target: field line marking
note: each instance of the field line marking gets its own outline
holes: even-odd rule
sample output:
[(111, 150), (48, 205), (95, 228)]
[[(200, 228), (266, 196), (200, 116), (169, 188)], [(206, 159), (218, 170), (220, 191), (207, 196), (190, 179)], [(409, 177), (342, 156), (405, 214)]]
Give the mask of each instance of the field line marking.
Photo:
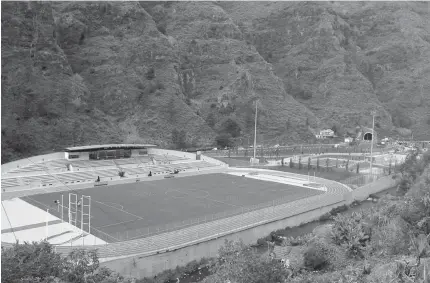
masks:
[(104, 202), (104, 204), (113, 204), (114, 207), (116, 205), (122, 207), (119, 209), (123, 210), (124, 208), (124, 206), (118, 203), (110, 202)]
[(28, 196), (24, 196), (23, 198), (27, 198), (33, 201), (38, 203), (47, 208), (50, 209), (53, 207), (51, 206), (49, 206), (43, 203), (32, 198)]
[(108, 205), (102, 202), (98, 201), (92, 199), (92, 202), (94, 202), (102, 204), (108, 207), (110, 207), (122, 212), (123, 212), (139, 219), (140, 220), (144, 219), (142, 218), (144, 217), (141, 217), (132, 213), (126, 211), (122, 209), (120, 209), (116, 207)]
[(214, 202), (222, 203), (222, 204), (234, 207), (243, 207), (241, 206), (240, 206), (224, 202), (216, 200), (214, 200), (207, 197), (210, 196), (210, 193), (206, 191), (208, 194), (208, 196), (206, 197), (196, 197), (194, 196), (190, 193), (184, 192), (180, 190), (176, 190), (178, 189), (174, 190), (175, 191), (177, 191), (193, 197), (197, 199), (204, 199)]
[(133, 220), (131, 220), (119, 222), (110, 224), (97, 227), (94, 227), (95, 229), (99, 229), (109, 227), (123, 224), (132, 222), (139, 221), (135, 219)]

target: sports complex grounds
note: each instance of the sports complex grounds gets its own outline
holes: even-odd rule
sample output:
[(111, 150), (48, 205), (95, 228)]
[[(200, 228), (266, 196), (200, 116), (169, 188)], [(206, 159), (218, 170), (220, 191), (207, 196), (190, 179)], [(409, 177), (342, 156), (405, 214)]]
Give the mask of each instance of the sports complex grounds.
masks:
[[(90, 220), (91, 234), (109, 243), (141, 238), (198, 224), (239, 214), (250, 211), (290, 202), (324, 193), (323, 191), (295, 185), (262, 180), (224, 173), (210, 173), (198, 175), (170, 178), (116, 185), (91, 187), (87, 189), (40, 194), (20, 197), (25, 201), (44, 210), (49, 209), (49, 213), (68, 222), (68, 199), (71, 192), (77, 194), (79, 200), (82, 195), (91, 197), (91, 209)], [(63, 194), (64, 202), (63, 208), (53, 202), (60, 199)], [(79, 208), (76, 217), (78, 227), (81, 219)], [(88, 222), (87, 218), (84, 222)]]

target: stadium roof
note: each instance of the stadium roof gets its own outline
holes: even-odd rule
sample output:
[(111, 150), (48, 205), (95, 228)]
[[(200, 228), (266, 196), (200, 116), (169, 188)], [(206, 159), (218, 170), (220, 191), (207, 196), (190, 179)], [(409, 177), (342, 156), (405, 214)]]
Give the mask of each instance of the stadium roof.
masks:
[(77, 152), (84, 151), (113, 149), (139, 149), (153, 147), (157, 147), (157, 145), (147, 144), (107, 144), (103, 145), (98, 145), (80, 146), (64, 148), (66, 152)]

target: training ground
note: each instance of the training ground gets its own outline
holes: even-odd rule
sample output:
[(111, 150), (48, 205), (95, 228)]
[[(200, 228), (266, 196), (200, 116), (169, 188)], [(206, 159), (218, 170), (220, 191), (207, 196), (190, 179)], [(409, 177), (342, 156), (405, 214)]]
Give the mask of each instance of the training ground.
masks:
[[(282, 183), (247, 177), (243, 177), (239, 174), (234, 175), (226, 173), (213, 173), (171, 178), (158, 180), (89, 188), (72, 192), (78, 194), (78, 199), (82, 195), (91, 196), (91, 234), (107, 242), (115, 242), (139, 238), (160, 233), (164, 231), (170, 231), (204, 222), (222, 218), (259, 208), (261, 208), (261, 204), (278, 204), (279, 200), (286, 203), (324, 193), (324, 191), (301, 186), (302, 181), (296, 184), (290, 180)], [(21, 199), (44, 210), (49, 209), (50, 213), (61, 219), (61, 208), (55, 204), (53, 200), (61, 200), (62, 193), (65, 205), (63, 213), (64, 221), (68, 222), (67, 208), (69, 191), (64, 191), (20, 197)], [(80, 227), (80, 211), (77, 215), (77, 226)]]

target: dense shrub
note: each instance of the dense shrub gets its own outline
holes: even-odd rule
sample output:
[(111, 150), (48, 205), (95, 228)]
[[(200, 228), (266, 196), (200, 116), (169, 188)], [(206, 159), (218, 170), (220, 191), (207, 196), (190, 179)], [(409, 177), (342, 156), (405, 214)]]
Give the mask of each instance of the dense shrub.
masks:
[(386, 254), (389, 255), (408, 254), (410, 245), (410, 237), (408, 233), (408, 229), (409, 225), (400, 217), (397, 217), (389, 221), (388, 224), (375, 228), (372, 239), (371, 244), (371, 249), (378, 251), (382, 251)]
[(213, 113), (209, 113), (206, 119), (207, 124), (212, 128), (215, 126), (216, 120), (215, 122), (215, 117)]
[(222, 125), (222, 131), (230, 135), (234, 138), (239, 136), (241, 132), (241, 128), (237, 122), (235, 120), (231, 119), (227, 119)]
[(173, 145), (177, 148), (185, 148), (186, 146), (186, 132), (183, 130), (179, 131), (176, 129), (175, 128), (172, 132), (172, 141)]
[(326, 256), (327, 253), (321, 246), (313, 244), (306, 251), (304, 255), (304, 266), (309, 269), (312, 270), (320, 270), (328, 266), (329, 262), (328, 258)]
[(401, 110), (398, 108), (392, 111), (391, 110), (392, 122), (396, 127), (405, 128), (410, 128), (410, 127), (412, 124), (412, 120)]
[(332, 234), (332, 238), (335, 244), (345, 247), (348, 253), (352, 257), (356, 257), (360, 258), (364, 257), (365, 249), (367, 245), (371, 238), (371, 229), (369, 225), (365, 221), (365, 214), (362, 212), (353, 212), (351, 216), (347, 216), (340, 214), (336, 215), (333, 219), (334, 220)]
[(155, 73), (154, 68), (150, 68), (147, 72), (146, 74), (146, 78), (149, 80), (151, 80), (155, 78)]
[(216, 142), (218, 146), (222, 148), (226, 147), (230, 147), (234, 145), (231, 135), (227, 133), (224, 133), (219, 135), (216, 138)]

